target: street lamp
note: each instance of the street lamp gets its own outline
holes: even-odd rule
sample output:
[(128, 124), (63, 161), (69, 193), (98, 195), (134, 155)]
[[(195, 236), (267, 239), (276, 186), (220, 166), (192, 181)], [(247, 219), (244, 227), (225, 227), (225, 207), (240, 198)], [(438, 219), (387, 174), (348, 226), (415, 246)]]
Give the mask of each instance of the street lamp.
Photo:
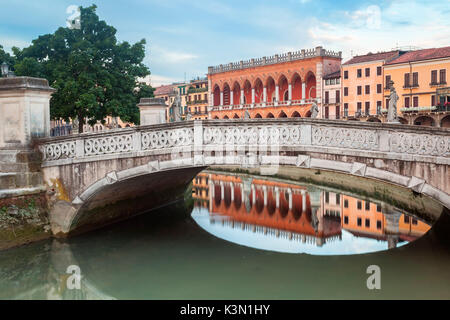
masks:
[(1, 65), (1, 73), (3, 77), (7, 77), (9, 73), (9, 65), (5, 62), (4, 61)]

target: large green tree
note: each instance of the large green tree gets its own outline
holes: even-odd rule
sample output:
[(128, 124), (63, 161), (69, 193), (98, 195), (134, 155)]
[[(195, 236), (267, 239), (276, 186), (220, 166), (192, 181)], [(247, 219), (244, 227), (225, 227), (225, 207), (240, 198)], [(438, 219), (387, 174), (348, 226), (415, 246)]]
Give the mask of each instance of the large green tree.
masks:
[(13, 66), (15, 62), (15, 58), (8, 53), (9, 52), (4, 51), (3, 47), (4, 46), (0, 45), (0, 63), (1, 65), (4, 61), (5, 62), (10, 66)]
[(127, 42), (118, 42), (116, 36), (116, 29), (99, 18), (96, 13), (96, 5), (85, 8), (80, 7), (81, 17), (81, 29), (60, 28), (54, 33), (40, 36), (32, 42), (31, 46), (21, 50), (13, 48), (17, 61), (14, 68), (17, 75), (45, 77), (56, 90), (51, 99), (51, 118), (79, 119), (79, 132), (83, 132), (83, 125), (87, 122), (92, 125), (98, 121), (102, 121), (107, 116), (118, 116), (124, 121), (139, 122), (139, 112), (136, 104), (143, 93), (148, 94), (154, 92), (147, 86), (138, 84), (137, 78), (146, 76), (150, 74), (149, 69), (142, 63), (145, 56), (145, 38), (132, 45)]

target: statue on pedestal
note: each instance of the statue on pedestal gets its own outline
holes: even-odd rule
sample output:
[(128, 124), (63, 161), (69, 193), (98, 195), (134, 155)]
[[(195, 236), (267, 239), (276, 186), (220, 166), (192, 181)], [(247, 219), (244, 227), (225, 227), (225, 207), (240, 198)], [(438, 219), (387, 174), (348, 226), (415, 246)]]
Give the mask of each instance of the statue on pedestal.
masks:
[(178, 93), (174, 100), (173, 105), (172, 103), (173, 113), (173, 121), (176, 122), (181, 121), (181, 98), (179, 94), (180, 93)]
[(319, 109), (317, 104), (315, 103), (317, 102), (313, 102), (310, 110), (311, 114), (311, 118), (315, 118), (314, 119), (318, 117)]
[(387, 112), (387, 122), (390, 123), (400, 123), (398, 119), (397, 112), (397, 102), (399, 99), (399, 97), (393, 85), (395, 83), (391, 80), (389, 83), (390, 92), (388, 109)]

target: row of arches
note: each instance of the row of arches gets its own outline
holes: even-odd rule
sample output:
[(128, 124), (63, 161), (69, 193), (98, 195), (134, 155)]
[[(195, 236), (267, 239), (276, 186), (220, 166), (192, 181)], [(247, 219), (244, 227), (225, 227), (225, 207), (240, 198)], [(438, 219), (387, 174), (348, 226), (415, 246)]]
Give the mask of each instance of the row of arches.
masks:
[[(437, 127), (435, 126), (446, 128), (450, 128), (450, 115), (446, 115), (448, 116), (443, 117), (440, 121), (430, 116), (418, 116), (414, 118), (411, 118), (410, 121), (402, 117), (398, 118), (400, 122), (400, 123), (405, 124), (415, 125), (426, 126)], [(371, 117), (366, 120), (366, 121), (371, 122), (382, 122), (379, 118), (375, 117)]]
[[(286, 110), (286, 112), (283, 110), (279, 110), (281, 111), (276, 111), (264, 113), (262, 112), (257, 112), (253, 115), (250, 115), (250, 118), (257, 119), (261, 119), (265, 118), (267, 119), (274, 118), (300, 118), (302, 117), (299, 111), (290, 111)], [(235, 113), (231, 115), (226, 114), (222, 114), (213, 116), (213, 119), (239, 119), (243, 117), (237, 113)], [(305, 116), (306, 117), (310, 117), (312, 113), (308, 110)]]
[(213, 85), (213, 106), (225, 105), (254, 104), (281, 101), (308, 99), (316, 98), (316, 78), (313, 72), (308, 72), (303, 80), (298, 73), (294, 73), (289, 79), (284, 75), (279, 76), (276, 81), (271, 75), (264, 82), (258, 77), (252, 82), (247, 79), (241, 83), (240, 81), (236, 80), (232, 83), (224, 82), (220, 87), (218, 83)]

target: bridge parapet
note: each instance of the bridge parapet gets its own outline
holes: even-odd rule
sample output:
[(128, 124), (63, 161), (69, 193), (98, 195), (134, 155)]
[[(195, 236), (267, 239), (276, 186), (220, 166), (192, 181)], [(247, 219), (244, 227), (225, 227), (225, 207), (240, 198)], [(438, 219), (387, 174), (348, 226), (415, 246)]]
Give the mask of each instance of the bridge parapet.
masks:
[(387, 157), (391, 159), (449, 164), (450, 150), (450, 130), (445, 129), (371, 123), (301, 119), (265, 120), (252, 120), (222, 121), (218, 120), (198, 121), (136, 127), (105, 132), (84, 134), (39, 140), (40, 148), (44, 156), (44, 166), (64, 165), (73, 162), (96, 161), (100, 157), (137, 156), (156, 151), (167, 154), (180, 152), (197, 152), (208, 151), (203, 155), (208, 156), (210, 152), (217, 153), (242, 152), (263, 155), (292, 151), (333, 152), (345, 155), (354, 155), (376, 157)]
[[(129, 211), (127, 199), (140, 199), (136, 210), (143, 209), (150, 198), (147, 193), (156, 191), (163, 192), (156, 198), (173, 193), (171, 187), (182, 188), (200, 171), (209, 166), (256, 169), (263, 175), (271, 175), (298, 168), (302, 173), (307, 169), (322, 170), (347, 174), (387, 182), (433, 198), (450, 208), (450, 186), (448, 176), (448, 168), (450, 164), (450, 129), (375, 123), (303, 119), (251, 119), (247, 120), (215, 120), (182, 122), (120, 129), (99, 133), (90, 133), (37, 140), (43, 155), (42, 172), (50, 193), (55, 195), (55, 204), (50, 215), (53, 233), (68, 233), (82, 226), (95, 216), (99, 219), (110, 219), (111, 209), (118, 218), (122, 211)], [(103, 215), (94, 212), (98, 208), (105, 208), (109, 205)], [(111, 205), (120, 202), (120, 207)]]

